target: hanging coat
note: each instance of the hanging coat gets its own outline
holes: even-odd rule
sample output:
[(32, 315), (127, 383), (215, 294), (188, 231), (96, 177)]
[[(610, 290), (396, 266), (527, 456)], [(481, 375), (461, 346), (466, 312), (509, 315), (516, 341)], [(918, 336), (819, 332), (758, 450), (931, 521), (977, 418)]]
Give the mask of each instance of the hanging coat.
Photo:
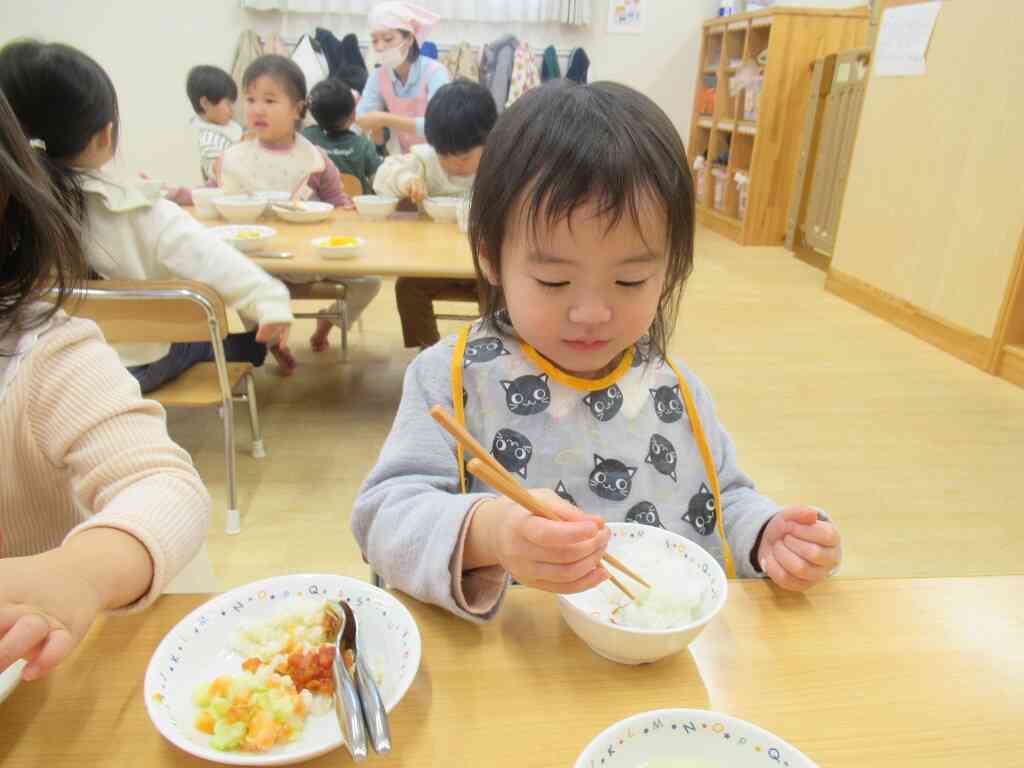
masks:
[[(258, 35), (253, 30), (245, 30), (240, 34), (233, 59), (231, 70), (231, 75), (240, 91), (245, 70), (253, 61), (264, 53), (263, 44)], [(234, 106), (234, 118), (241, 125), (246, 125), (245, 112), (245, 98), (238, 98)]]
[(446, 66), (452, 80), (465, 79), (474, 82), (480, 82), (479, 56), (468, 42), (462, 41), (440, 56), (440, 62)]
[(554, 46), (548, 46), (544, 52), (541, 73), (541, 81), (546, 82), (553, 79), (560, 79), (562, 75), (557, 52)]
[(519, 44), (518, 39), (512, 33), (497, 39), (484, 47), (481, 62), (481, 82), (492, 94), (499, 112), (503, 110), (508, 97), (515, 51)]
[(566, 73), (566, 78), (580, 84), (586, 84), (587, 82), (590, 61), (584, 49), (580, 48), (575, 48), (571, 55), (568, 69)]
[(517, 47), (515, 53), (508, 98), (506, 103), (506, 107), (513, 103), (529, 89), (536, 87), (540, 84), (540, 75), (535, 54), (529, 44), (524, 42)]

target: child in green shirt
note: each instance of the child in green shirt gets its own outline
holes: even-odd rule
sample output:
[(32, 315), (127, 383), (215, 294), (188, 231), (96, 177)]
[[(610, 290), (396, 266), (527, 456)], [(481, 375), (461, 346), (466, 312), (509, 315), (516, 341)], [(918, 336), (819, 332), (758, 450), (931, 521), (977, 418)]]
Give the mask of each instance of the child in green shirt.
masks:
[(366, 138), (350, 130), (354, 120), (356, 99), (348, 84), (336, 78), (328, 78), (315, 86), (309, 94), (310, 110), (318, 125), (305, 128), (302, 132), (305, 137), (325, 151), (342, 174), (349, 174), (359, 179), (365, 194), (373, 194), (373, 178), (382, 160), (372, 143)]

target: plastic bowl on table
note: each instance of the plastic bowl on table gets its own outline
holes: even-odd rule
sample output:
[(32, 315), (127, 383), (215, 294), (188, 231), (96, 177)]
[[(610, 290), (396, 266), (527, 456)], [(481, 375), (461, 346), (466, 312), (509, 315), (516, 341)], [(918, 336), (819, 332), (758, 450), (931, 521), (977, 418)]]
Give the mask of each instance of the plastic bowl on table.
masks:
[[(684, 571), (688, 578), (698, 580), (701, 595), (693, 620), (665, 629), (639, 628), (618, 623), (617, 609), (629, 601), (614, 585), (607, 581), (592, 589), (576, 594), (558, 595), (559, 606), (563, 617), (572, 630), (596, 653), (618, 663), (633, 665), (653, 662), (683, 650), (693, 641), (724, 606), (728, 589), (726, 574), (713, 556), (693, 541), (665, 529), (633, 523), (607, 523), (612, 533), (608, 551), (659, 588), (661, 584), (657, 577), (659, 563), (676, 572)], [(643, 589), (639, 584), (629, 581), (637, 589)]]
[(394, 213), (398, 204), (398, 199), (394, 197), (371, 195), (354, 196), (353, 200), (359, 215), (369, 218), (378, 219), (382, 219), (387, 217)]
[(226, 196), (213, 199), (213, 204), (222, 217), (229, 221), (238, 223), (255, 222), (264, 212), (269, 204), (266, 200), (253, 196)]

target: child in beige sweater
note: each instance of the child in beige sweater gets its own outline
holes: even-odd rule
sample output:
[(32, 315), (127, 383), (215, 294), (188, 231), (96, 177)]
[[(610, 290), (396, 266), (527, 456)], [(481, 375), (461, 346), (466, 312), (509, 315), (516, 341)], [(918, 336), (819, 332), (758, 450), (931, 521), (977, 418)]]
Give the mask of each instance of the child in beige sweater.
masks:
[[(3, 458), (0, 486), (0, 673), (19, 659), (27, 660), (22, 679), (34, 679), (46, 674), (72, 651), (102, 610), (138, 610), (148, 605), (199, 549), (209, 524), (210, 499), (187, 454), (169, 439), (161, 406), (141, 398), (138, 386), (92, 322), (70, 319), (57, 309), (86, 268), (78, 228), (53, 195), (46, 177), (4, 96), (0, 93), (0, 296), (0, 454)], [(57, 307), (39, 300), (52, 286), (58, 289)]]

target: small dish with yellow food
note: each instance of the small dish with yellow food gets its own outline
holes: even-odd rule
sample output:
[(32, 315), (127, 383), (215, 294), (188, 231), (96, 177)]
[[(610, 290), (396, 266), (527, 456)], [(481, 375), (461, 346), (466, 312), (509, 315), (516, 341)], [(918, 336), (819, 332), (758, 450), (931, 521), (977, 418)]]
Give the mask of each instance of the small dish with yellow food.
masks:
[(242, 252), (249, 252), (259, 250), (265, 246), (277, 233), (274, 228), (263, 225), (247, 224), (249, 225), (229, 225), (211, 228), (207, 231)]
[(312, 244), (320, 255), (326, 259), (350, 259), (361, 255), (366, 242), (362, 237), (339, 235), (318, 237), (312, 240)]

